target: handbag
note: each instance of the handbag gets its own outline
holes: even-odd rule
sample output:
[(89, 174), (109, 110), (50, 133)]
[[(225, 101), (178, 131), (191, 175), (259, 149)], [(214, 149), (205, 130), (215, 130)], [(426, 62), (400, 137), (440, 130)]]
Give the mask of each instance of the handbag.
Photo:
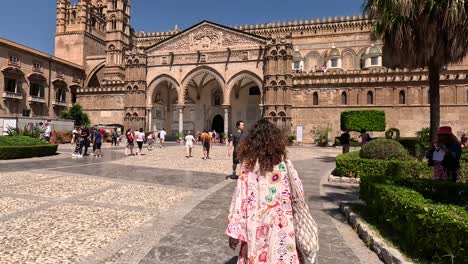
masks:
[(300, 256), (304, 261), (301, 263), (309, 263), (311, 264), (316, 263), (317, 254), (319, 250), (318, 235), (318, 227), (311, 214), (310, 213), (309, 208), (299, 190), (295, 181), (296, 175), (291, 175), (291, 171), (288, 164), (286, 164), (287, 171), (290, 191), (293, 215), (293, 219), (296, 243), (296, 246), (301, 256)]

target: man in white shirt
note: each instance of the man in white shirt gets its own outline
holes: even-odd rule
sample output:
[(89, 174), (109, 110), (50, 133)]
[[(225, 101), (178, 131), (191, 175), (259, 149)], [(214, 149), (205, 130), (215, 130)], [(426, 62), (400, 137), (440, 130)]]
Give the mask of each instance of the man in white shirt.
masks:
[(160, 146), (160, 148), (164, 148), (165, 137), (167, 134), (164, 128), (159, 132)]
[(44, 140), (48, 143), (50, 142), (51, 134), (51, 127), (50, 127), (48, 122), (45, 122), (43, 132), (44, 130)]
[(185, 143), (187, 150), (187, 154), (186, 158), (194, 157), (192, 155), (192, 150), (194, 143), (195, 140), (191, 132), (190, 130), (185, 138)]

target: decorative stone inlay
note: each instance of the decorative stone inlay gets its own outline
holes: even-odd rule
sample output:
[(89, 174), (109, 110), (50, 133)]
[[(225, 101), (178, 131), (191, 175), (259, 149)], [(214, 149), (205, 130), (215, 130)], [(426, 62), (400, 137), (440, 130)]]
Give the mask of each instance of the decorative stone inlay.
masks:
[(193, 192), (185, 191), (181, 191), (165, 187), (140, 185), (125, 185), (84, 198), (83, 200), (97, 202), (119, 205), (134, 206), (151, 208), (155, 209), (166, 210), (174, 204), (183, 200), (190, 196)]
[(132, 229), (155, 217), (154, 213), (111, 209), (98, 207), (67, 205), (58, 205), (45, 210), (36, 212), (0, 222), (0, 263), (76, 263), (79, 258), (93, 254)]
[(29, 195), (53, 198), (60, 198), (62, 199), (89, 192), (113, 185), (114, 183), (111, 181), (99, 180), (74, 176), (69, 177), (62, 177), (50, 180), (28, 184), (23, 184), (12, 186), (8, 186), (0, 189), (1, 192), (13, 193), (25, 195)]
[(44, 201), (30, 200), (28, 200), (19, 198), (5, 197), (0, 197), (0, 217), (2, 217), (9, 214), (28, 209), (42, 205), (48, 203)]

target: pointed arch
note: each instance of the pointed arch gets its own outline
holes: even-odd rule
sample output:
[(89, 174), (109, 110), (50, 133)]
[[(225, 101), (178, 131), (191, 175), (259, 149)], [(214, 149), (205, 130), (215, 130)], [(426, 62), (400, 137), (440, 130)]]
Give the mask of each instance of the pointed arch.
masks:
[(153, 103), (153, 96), (158, 85), (165, 81), (171, 84), (175, 89), (177, 93), (177, 98), (180, 98), (180, 85), (178, 81), (173, 77), (169, 75), (165, 74), (163, 74), (158, 76), (151, 81), (148, 86), (147, 95), (147, 101), (146, 103), (148, 107), (152, 107)]
[(307, 53), (304, 58), (305, 58), (304, 68), (306, 72), (313, 72), (316, 70), (320, 70), (322, 65), (323, 65), (323, 58), (318, 51), (311, 51)]
[(97, 75), (99, 71), (105, 67), (105, 61), (102, 61), (96, 66), (94, 68), (88, 75), (85, 81), (85, 87), (89, 87), (89, 82), (90, 84), (91, 79)]
[(354, 70), (356, 67), (356, 63), (355, 65), (356, 59), (356, 53), (353, 49), (349, 48), (347, 48), (342, 51), (342, 60), (343, 60), (342, 64), (342, 68), (345, 70)]
[[(253, 83), (252, 87), (253, 86), (257, 86), (260, 91), (261, 95), (263, 94), (263, 82), (261, 78), (253, 72), (245, 70), (240, 72), (236, 74), (231, 77), (227, 84), (227, 90), (225, 100), (225, 104), (230, 104), (232, 91), (235, 85), (240, 81), (246, 79)], [(275, 81), (275, 85), (276, 87), (276, 83)]]

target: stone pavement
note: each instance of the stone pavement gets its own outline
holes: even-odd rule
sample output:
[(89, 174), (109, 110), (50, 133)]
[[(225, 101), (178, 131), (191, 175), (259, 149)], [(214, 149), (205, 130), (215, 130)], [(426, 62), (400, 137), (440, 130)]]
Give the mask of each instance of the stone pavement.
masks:
[[(186, 159), (183, 146), (173, 144), (164, 149), (158, 148), (139, 157), (124, 157), (122, 148), (104, 148), (102, 159), (91, 158), (71, 159), (71, 146), (61, 146), (59, 155), (52, 157), (13, 161), (0, 161), (0, 258), (0, 263), (169, 263), (236, 263), (236, 253), (227, 247), (227, 238), (224, 234), (228, 210), (235, 182), (226, 178), (231, 168), (231, 159), (227, 157), (227, 146), (214, 146), (211, 160), (201, 160), (201, 145), (194, 149), (194, 158)], [(304, 183), (308, 202), (315, 218), (320, 227), (320, 244), (319, 263), (380, 263), (376, 256), (368, 250), (343, 220), (337, 210), (339, 201), (356, 199), (356, 188), (349, 185), (328, 184), (326, 178), (334, 166), (334, 157), (338, 152), (334, 149), (323, 149), (308, 147), (290, 148), (290, 155)]]

